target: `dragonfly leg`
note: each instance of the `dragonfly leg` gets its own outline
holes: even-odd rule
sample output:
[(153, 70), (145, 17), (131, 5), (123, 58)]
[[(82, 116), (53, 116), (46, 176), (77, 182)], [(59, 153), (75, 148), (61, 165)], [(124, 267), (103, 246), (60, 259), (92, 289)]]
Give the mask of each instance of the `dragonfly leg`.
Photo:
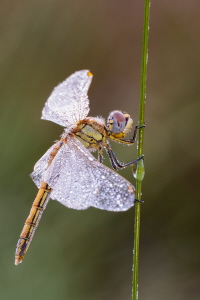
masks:
[(135, 199), (134, 202), (138, 202), (142, 204), (143, 203), (145, 202), (143, 200)]
[(133, 134), (132, 143), (135, 143), (136, 137), (137, 139), (137, 134), (138, 130), (145, 127), (145, 124), (141, 125), (139, 125), (135, 126), (134, 133)]
[(130, 165), (135, 165), (135, 167), (137, 163), (140, 159), (144, 159), (144, 155), (143, 155), (135, 160), (127, 163), (123, 164), (120, 162), (118, 160), (115, 154), (111, 148), (109, 147), (107, 147), (106, 150), (110, 159), (112, 166), (115, 170), (121, 169), (126, 167)]
[(102, 147), (99, 147), (98, 152), (98, 159), (100, 163), (103, 163), (103, 152)]
[(133, 134), (133, 138), (129, 139), (125, 138), (121, 138), (117, 137), (114, 135), (113, 134), (109, 135), (109, 138), (117, 142), (125, 144), (134, 144), (136, 140), (137, 136), (137, 134), (138, 130), (145, 127), (145, 124), (142, 125), (138, 126), (140, 125), (135, 126), (134, 132)]

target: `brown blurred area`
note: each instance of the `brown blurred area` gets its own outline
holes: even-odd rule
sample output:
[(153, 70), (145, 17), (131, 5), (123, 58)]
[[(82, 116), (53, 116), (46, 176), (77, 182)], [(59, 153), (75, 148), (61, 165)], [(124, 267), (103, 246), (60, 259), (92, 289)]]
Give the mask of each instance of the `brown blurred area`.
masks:
[[(143, 12), (143, 2), (139, 1), (44, 0), (38, 1), (0, 0), (0, 28), (1, 32), (0, 63), (0, 96), (1, 176), (0, 245), (0, 273), (1, 299), (85, 300), (123, 300), (131, 299), (132, 261), (134, 208), (127, 212), (117, 213), (102, 211), (92, 208), (85, 211), (77, 211), (66, 208), (55, 201), (50, 201), (22, 265), (14, 266), (14, 254), (17, 241), (37, 190), (28, 175), (32, 170), (35, 163), (60, 135), (64, 129), (54, 123), (40, 120), (41, 111), (47, 98), (55, 86), (76, 70), (89, 69), (95, 74), (89, 93), (91, 116), (101, 115), (106, 118), (110, 110), (119, 109), (130, 112), (136, 126), (138, 119)], [(199, 137), (200, 113), (199, 89), (200, 83), (199, 1), (165, 1), (152, 1), (151, 9), (145, 139), (145, 162), (146, 174), (143, 184), (143, 198), (145, 202), (141, 208), (141, 232), (139, 278), (139, 299), (147, 300), (169, 300), (200, 299), (199, 279), (200, 275), (199, 202), (200, 141)], [(113, 144), (113, 148), (119, 159), (125, 162), (136, 158), (136, 148)], [(130, 167), (119, 173), (134, 183)], [(107, 157), (104, 162), (109, 165)]]

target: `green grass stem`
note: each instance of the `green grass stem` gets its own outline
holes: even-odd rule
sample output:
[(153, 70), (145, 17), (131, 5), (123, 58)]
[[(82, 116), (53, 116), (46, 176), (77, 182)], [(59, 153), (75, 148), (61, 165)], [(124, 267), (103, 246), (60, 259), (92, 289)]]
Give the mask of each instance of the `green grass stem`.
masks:
[[(150, 6), (150, 0), (144, 0), (144, 20), (143, 31), (142, 54), (141, 78), (140, 87), (140, 100), (139, 123), (140, 126), (145, 124), (145, 114), (146, 92), (147, 69), (148, 55), (148, 46), (149, 28)], [(136, 201), (135, 206), (135, 213), (134, 236), (134, 240), (133, 263), (133, 271), (132, 292), (132, 300), (138, 300), (138, 276), (139, 254), (139, 249), (140, 227), (140, 203)], [(136, 199), (141, 199), (142, 186), (142, 182), (144, 175), (144, 165), (143, 160), (140, 160), (138, 164), (135, 176), (136, 180)], [(138, 158), (144, 153), (143, 149), (144, 137), (144, 128), (141, 128), (138, 133), (137, 150)]]

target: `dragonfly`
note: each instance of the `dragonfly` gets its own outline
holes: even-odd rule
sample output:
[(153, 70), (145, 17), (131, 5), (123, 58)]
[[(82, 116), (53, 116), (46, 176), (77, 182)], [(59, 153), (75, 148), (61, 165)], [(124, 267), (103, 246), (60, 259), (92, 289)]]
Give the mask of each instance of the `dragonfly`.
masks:
[[(141, 157), (133, 161), (124, 164), (119, 161), (109, 144), (108, 139), (127, 145), (134, 144), (139, 126), (135, 127), (133, 138), (126, 138), (132, 126), (133, 122), (129, 114), (117, 110), (113, 111), (109, 114), (107, 122), (101, 117), (87, 117), (89, 110), (88, 90), (92, 81), (93, 75), (89, 70), (82, 70), (74, 73), (56, 87), (48, 98), (42, 111), (42, 119), (51, 121), (65, 127), (64, 132), (61, 137), (39, 160), (34, 166), (34, 170), (30, 175), (39, 190), (33, 203), (28, 217), (22, 230), (17, 246), (15, 256), (15, 264), (17, 265), (22, 262), (37, 228), (43, 212), (50, 198), (58, 201), (66, 207), (81, 210), (91, 207), (111, 211), (126, 211), (134, 205), (135, 200), (135, 189), (133, 185), (117, 173), (103, 164), (103, 148), (107, 153), (114, 171), (136, 163)], [(98, 151), (98, 158), (96, 159), (91, 152)]]

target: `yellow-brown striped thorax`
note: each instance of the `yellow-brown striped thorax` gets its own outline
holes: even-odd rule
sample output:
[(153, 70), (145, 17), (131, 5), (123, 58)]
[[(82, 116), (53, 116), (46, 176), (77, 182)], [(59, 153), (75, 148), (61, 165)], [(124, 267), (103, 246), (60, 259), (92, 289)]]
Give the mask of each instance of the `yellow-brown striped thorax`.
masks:
[(95, 118), (89, 117), (85, 119), (80, 121), (76, 124), (76, 126), (72, 131), (76, 136), (83, 144), (86, 148), (93, 149), (99, 149), (100, 146), (105, 147), (107, 143), (107, 137), (108, 133), (107, 129), (105, 125), (105, 122), (103, 118)]

